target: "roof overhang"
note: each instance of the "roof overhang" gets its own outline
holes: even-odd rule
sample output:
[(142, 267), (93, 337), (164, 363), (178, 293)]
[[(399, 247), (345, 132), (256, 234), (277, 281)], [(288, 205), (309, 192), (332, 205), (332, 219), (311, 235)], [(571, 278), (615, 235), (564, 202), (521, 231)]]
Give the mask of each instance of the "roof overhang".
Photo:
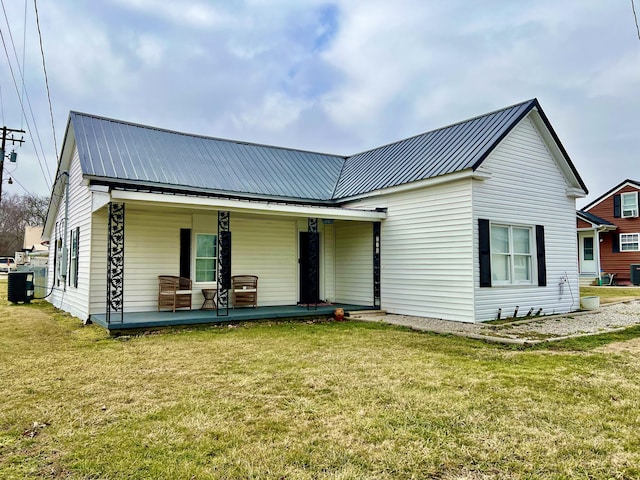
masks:
[(233, 212), (296, 217), (313, 217), (323, 219), (363, 221), (380, 221), (386, 218), (386, 211), (357, 209), (328, 206), (314, 206), (291, 203), (282, 203), (254, 200), (246, 200), (212, 197), (203, 197), (123, 190), (111, 190), (107, 192), (92, 188), (95, 195), (101, 199), (94, 203), (94, 211), (100, 208), (110, 201), (131, 204), (201, 210), (225, 210)]

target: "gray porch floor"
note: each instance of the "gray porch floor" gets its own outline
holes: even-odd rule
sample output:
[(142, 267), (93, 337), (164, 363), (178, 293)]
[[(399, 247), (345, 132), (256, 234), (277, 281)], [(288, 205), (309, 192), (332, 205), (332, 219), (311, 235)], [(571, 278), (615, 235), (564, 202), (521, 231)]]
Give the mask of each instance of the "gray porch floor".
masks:
[(217, 315), (216, 310), (179, 310), (174, 313), (170, 311), (164, 311), (136, 312), (124, 313), (122, 320), (120, 314), (111, 313), (111, 322), (107, 323), (105, 314), (95, 314), (90, 316), (90, 321), (111, 331), (188, 325), (211, 324), (270, 319), (299, 318), (309, 317), (328, 316), (332, 314), (336, 308), (343, 308), (345, 312), (370, 310), (375, 308), (369, 306), (346, 304), (333, 304), (308, 308), (296, 305), (260, 307), (254, 308), (246, 307), (234, 309), (230, 307), (228, 315)]

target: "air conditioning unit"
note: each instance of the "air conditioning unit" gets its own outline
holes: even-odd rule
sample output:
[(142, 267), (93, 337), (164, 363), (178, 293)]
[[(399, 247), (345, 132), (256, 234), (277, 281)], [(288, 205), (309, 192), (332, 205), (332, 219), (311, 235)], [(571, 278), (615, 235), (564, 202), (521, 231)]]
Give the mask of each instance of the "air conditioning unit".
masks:
[(640, 264), (631, 264), (630, 267), (630, 279), (632, 284), (635, 285), (640, 285)]

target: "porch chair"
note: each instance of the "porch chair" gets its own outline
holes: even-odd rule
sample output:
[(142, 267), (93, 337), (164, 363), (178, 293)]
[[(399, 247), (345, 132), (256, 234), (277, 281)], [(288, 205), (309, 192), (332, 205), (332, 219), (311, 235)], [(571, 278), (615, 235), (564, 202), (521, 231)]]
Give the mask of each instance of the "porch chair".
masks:
[(159, 284), (158, 305), (158, 311), (168, 308), (175, 312), (177, 308), (192, 308), (192, 292), (191, 288), (192, 282), (190, 279), (182, 277), (162, 275), (158, 277)]
[(248, 306), (257, 307), (257, 291), (258, 277), (251, 275), (237, 275), (231, 277), (232, 283), (232, 291), (233, 305), (234, 307)]

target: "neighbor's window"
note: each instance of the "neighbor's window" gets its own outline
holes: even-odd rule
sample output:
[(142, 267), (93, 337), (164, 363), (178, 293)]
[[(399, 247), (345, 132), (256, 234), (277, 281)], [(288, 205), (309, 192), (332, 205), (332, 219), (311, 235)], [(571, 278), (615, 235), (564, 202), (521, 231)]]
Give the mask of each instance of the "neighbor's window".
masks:
[(508, 225), (491, 225), (491, 265), (492, 281), (495, 285), (518, 284), (532, 284), (532, 279), (532, 228)]
[(209, 234), (196, 234), (196, 262), (195, 269), (196, 271), (195, 282), (212, 282), (216, 281), (217, 251), (217, 235)]
[(637, 192), (631, 192), (629, 193), (622, 193), (621, 195), (622, 217), (638, 217), (638, 196)]
[(590, 260), (594, 260), (594, 241), (593, 237), (585, 237), (583, 240), (583, 259), (588, 261)]
[(640, 233), (632, 233), (630, 234), (620, 234), (620, 251), (640, 251)]

